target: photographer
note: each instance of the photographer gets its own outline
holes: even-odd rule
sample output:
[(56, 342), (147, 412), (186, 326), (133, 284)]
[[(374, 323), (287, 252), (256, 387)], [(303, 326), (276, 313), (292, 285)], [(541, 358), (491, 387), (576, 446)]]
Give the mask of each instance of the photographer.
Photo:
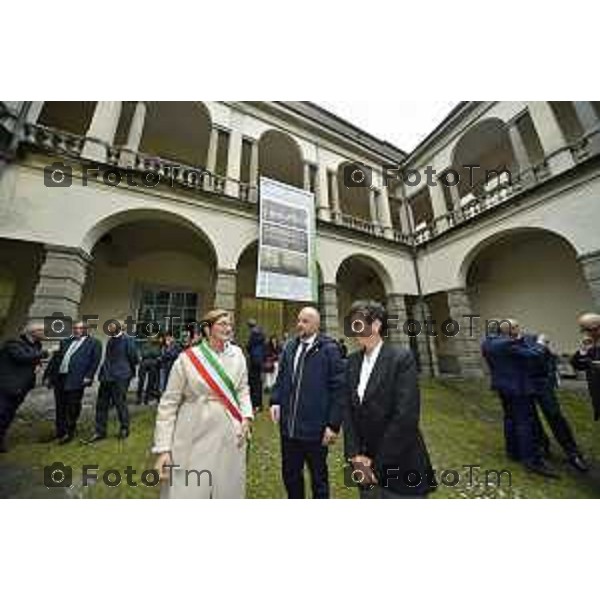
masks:
[(592, 400), (595, 421), (600, 420), (600, 314), (589, 313), (581, 316), (578, 321), (582, 333), (585, 336), (578, 351), (574, 355), (571, 361), (572, 365), (576, 370), (585, 371), (590, 395)]
[(375, 302), (357, 302), (352, 305), (346, 324), (346, 335), (355, 337), (361, 349), (349, 355), (347, 366), (344, 424), (345, 454), (351, 464), (353, 482), (360, 483), (360, 497), (367, 499), (423, 498), (435, 489), (435, 482), (431, 480), (432, 469), (425, 443), (419, 429), (420, 398), (415, 361), (410, 350), (383, 341), (387, 333), (388, 317), (383, 305)]
[(44, 338), (44, 327), (42, 323), (30, 321), (18, 339), (6, 341), (0, 349), (0, 452), (7, 452), (5, 436), (15, 416), (17, 410), (24, 400), (29, 391), (35, 387), (36, 369), (40, 366), (42, 359), (47, 358), (47, 351), (42, 350), (41, 342)]

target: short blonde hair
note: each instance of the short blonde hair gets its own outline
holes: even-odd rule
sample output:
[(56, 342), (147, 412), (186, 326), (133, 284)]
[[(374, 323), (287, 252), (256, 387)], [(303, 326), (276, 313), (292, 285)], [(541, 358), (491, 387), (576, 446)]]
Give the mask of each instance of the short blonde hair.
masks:
[[(219, 320), (224, 317), (231, 318), (230, 312), (226, 310), (222, 309), (213, 309), (204, 315), (201, 320), (200, 325), (200, 330), (203, 336), (207, 337), (212, 326)], [(208, 331), (205, 330), (208, 328)]]

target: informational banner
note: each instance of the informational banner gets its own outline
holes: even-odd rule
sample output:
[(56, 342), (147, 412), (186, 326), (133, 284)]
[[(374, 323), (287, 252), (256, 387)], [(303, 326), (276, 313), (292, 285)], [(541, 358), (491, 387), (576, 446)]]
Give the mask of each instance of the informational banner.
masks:
[(311, 302), (317, 302), (317, 277), (315, 251), (315, 234), (316, 230), (314, 200), (314, 194), (271, 179), (260, 177), (260, 207), (258, 265), (256, 289), (256, 297), (263, 298)]

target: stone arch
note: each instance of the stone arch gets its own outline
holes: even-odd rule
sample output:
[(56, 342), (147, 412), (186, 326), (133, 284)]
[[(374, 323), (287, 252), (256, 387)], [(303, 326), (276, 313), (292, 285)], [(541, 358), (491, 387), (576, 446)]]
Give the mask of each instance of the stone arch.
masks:
[[(284, 333), (292, 334), (295, 328), (296, 318), (298, 312), (303, 306), (310, 305), (318, 306), (318, 297), (315, 302), (301, 301), (297, 302), (285, 300), (256, 298), (255, 293), (256, 285), (258, 240), (254, 240), (245, 246), (239, 255), (236, 267), (237, 278), (236, 293), (236, 312), (238, 316), (236, 320), (242, 329), (238, 331), (239, 338), (244, 342), (246, 335), (245, 324), (248, 318), (255, 318), (266, 329), (265, 334), (274, 334), (280, 336)], [(321, 281), (321, 268), (317, 262), (317, 288)]]
[(259, 139), (259, 175), (283, 182), (298, 188), (304, 188), (304, 157), (300, 146), (293, 137), (286, 133), (271, 129), (264, 132)]
[(352, 303), (358, 300), (374, 300), (386, 305), (388, 295), (391, 290), (391, 279), (385, 268), (376, 260), (368, 256), (359, 254), (352, 254), (344, 259), (338, 266), (336, 277), (340, 331), (344, 331), (342, 325)]
[[(471, 193), (477, 195), (487, 183), (486, 171), (513, 171), (517, 166), (511, 141), (505, 122), (498, 117), (492, 117), (481, 120), (469, 128), (457, 141), (452, 150), (451, 168), (459, 174), (460, 180), (458, 187), (459, 197), (463, 198)], [(465, 165), (476, 165), (478, 169), (468, 169)]]
[(564, 236), (544, 228), (514, 228), (489, 237), (474, 246), (466, 257), (461, 270), (474, 314), (481, 315), (482, 320), (513, 317), (519, 319), (526, 331), (545, 333), (556, 342), (554, 350), (568, 354), (577, 343), (576, 316), (593, 307), (593, 301), (573, 245)]
[(92, 120), (96, 106), (96, 101), (46, 101), (44, 105), (37, 121), (40, 125), (77, 135), (84, 136), (87, 132)]
[(196, 101), (191, 102), (171, 101), (154, 101), (147, 103), (147, 113), (139, 149), (141, 153), (196, 167), (205, 167), (207, 159), (212, 123), (211, 113), (204, 103)]
[[(162, 329), (173, 329), (177, 336), (184, 336), (186, 323), (197, 320), (214, 303), (217, 272), (217, 254), (211, 241), (204, 231), (183, 216), (159, 210), (129, 210), (114, 214), (102, 220), (87, 233), (84, 244), (91, 257), (81, 303), (81, 314), (98, 316), (100, 328), (109, 319), (124, 319), (131, 316), (137, 323), (150, 320), (158, 322)], [(178, 318), (166, 322), (169, 316)]]
[(83, 250), (89, 254), (100, 239), (111, 230), (118, 226), (139, 221), (158, 220), (162, 220), (166, 222), (180, 225), (192, 231), (202, 238), (208, 244), (215, 259), (218, 255), (215, 242), (207, 233), (194, 222), (181, 214), (161, 209), (147, 209), (135, 208), (133, 209), (127, 209), (113, 213), (99, 221), (90, 229), (86, 232), (81, 241), (80, 246)]
[(369, 187), (346, 187), (345, 182), (345, 172), (346, 168), (355, 163), (348, 161), (342, 161), (337, 168), (337, 181), (340, 210), (342, 214), (358, 218), (364, 221), (371, 222), (370, 192)]

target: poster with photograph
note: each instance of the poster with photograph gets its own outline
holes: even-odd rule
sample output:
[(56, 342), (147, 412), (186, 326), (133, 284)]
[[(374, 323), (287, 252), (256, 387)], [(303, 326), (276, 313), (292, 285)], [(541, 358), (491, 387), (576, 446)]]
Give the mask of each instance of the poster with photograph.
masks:
[(262, 176), (260, 180), (260, 206), (258, 268), (257, 274), (256, 297), (263, 298), (312, 302), (317, 301), (317, 278), (315, 256), (315, 221), (314, 194)]

